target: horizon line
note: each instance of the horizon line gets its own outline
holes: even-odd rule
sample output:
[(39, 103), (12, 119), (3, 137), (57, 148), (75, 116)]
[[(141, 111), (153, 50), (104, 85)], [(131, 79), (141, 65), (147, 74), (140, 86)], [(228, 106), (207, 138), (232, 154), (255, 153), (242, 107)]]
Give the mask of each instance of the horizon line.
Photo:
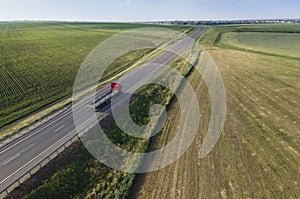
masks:
[(4, 20), (0, 20), (0, 22), (85, 22), (104, 23), (144, 23), (163, 22), (197, 22), (220, 21), (258, 21), (269, 20), (273, 21), (280, 20), (300, 20), (300, 18), (249, 18), (247, 19), (209, 19), (189, 20), (180, 19), (172, 20), (149, 20), (143, 21), (130, 21), (104, 20), (68, 20), (46, 19), (18, 19)]

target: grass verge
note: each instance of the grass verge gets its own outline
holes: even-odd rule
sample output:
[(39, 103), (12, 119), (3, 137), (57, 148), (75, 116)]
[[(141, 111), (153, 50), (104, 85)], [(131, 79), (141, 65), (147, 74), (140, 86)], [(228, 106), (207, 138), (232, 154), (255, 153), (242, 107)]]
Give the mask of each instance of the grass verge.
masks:
[[(17, 133), (21, 133), (22, 130), (28, 131), (29, 126), (31, 130), (35, 126), (39, 124), (40, 121), (43, 121), (44, 118), (48, 119), (55, 116), (53, 113), (57, 112), (66, 106), (70, 104), (72, 100), (70, 95), (64, 98), (66, 99), (60, 99), (60, 101), (55, 103), (56, 104), (51, 103), (51, 104), (43, 108), (42, 110), (36, 111), (28, 116), (17, 121), (11, 124), (1, 128), (0, 139), (4, 139), (12, 134)], [(136, 67), (147, 60), (151, 58), (155, 54), (159, 52), (149, 49), (140, 49), (135, 51), (130, 52), (120, 57), (108, 67), (107, 71), (101, 81), (106, 84), (110, 81), (112, 81), (124, 73), (131, 69)]]
[[(0, 128), (18, 120), (43, 108), (50, 106), (71, 94), (75, 77), (80, 66), (87, 54), (98, 44), (113, 35), (118, 33), (123, 30), (147, 27), (168, 28), (180, 31), (185, 31), (190, 27), (174, 26), (166, 26), (149, 24), (107, 23), (95, 23), (39, 22), (12, 22), (10, 23), (1, 23), (0, 26), (0, 108)], [(107, 76), (117, 73), (117, 70), (127, 66), (122, 64), (115, 67), (111, 67), (111, 71), (107, 71)], [(129, 63), (125, 60), (119, 60), (119, 63)]]
[[(277, 56), (269, 56), (263, 54), (225, 48), (212, 45), (218, 36), (219, 31), (212, 29), (208, 29), (205, 36), (199, 39), (205, 43), (205, 47), (216, 63), (223, 77), (227, 96), (227, 118), (221, 138), (211, 153), (203, 159), (198, 160), (198, 152), (209, 123), (210, 109), (209, 95), (205, 83), (193, 73), (190, 80), (199, 98), (202, 119), (198, 134), (192, 146), (180, 159), (170, 166), (158, 171), (140, 176), (138, 192), (130, 198), (261, 198), (298, 198), (300, 191), (299, 183), (300, 179), (300, 138), (299, 131), (300, 127), (299, 104), (300, 98), (299, 94), (300, 62), (296, 60)], [(179, 110), (179, 105), (175, 103), (172, 107), (163, 134), (151, 143), (150, 148), (159, 148), (172, 140), (179, 125), (178, 121), (180, 117)]]
[[(128, 190), (132, 183), (135, 175), (113, 170), (95, 160), (83, 147), (76, 152), (75, 161), (71, 163), (68, 167), (58, 172), (54, 175), (41, 186), (25, 197), (26, 198), (39, 198), (41, 197), (52, 198), (124, 198), (127, 194)], [(139, 96), (134, 100), (130, 106), (131, 115), (134, 121), (138, 124), (147, 124), (149, 120), (149, 116), (147, 112), (139, 110), (147, 110), (154, 104), (158, 104), (167, 105), (172, 97), (172, 93), (161, 86), (155, 85), (148, 85), (140, 91)], [(145, 151), (149, 142), (149, 139), (135, 139), (122, 132), (115, 124), (113, 127), (106, 130), (108, 137), (116, 144), (128, 150), (135, 151)], [(172, 66), (183, 74), (187, 74), (191, 67), (190, 65), (179, 60)], [(161, 78), (164, 78), (166, 82), (172, 80), (162, 74)]]

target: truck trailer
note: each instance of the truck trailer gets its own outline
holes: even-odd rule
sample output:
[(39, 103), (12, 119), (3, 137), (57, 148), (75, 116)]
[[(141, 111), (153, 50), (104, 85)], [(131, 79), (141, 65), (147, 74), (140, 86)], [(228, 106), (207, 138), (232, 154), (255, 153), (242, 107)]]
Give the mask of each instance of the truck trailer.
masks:
[(111, 88), (109, 92), (100, 96), (93, 100), (91, 104), (87, 105), (87, 108), (95, 110), (99, 110), (103, 108), (109, 104), (110, 104), (112, 98), (118, 95), (122, 92), (122, 88), (120, 84), (115, 82), (111, 83)]

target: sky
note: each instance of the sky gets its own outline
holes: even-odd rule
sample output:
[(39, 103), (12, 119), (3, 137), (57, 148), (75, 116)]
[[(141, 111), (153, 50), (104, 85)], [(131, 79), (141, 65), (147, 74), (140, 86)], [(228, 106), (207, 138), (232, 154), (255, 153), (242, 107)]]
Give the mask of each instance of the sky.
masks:
[(21, 20), (50, 20), (73, 21), (92, 21), (115, 22), (138, 22), (155, 21), (178, 20), (220, 20), (243, 19), (267, 19), (282, 18), (286, 19), (295, 18), (300, 19), (300, 0), (0, 0), (0, 21)]

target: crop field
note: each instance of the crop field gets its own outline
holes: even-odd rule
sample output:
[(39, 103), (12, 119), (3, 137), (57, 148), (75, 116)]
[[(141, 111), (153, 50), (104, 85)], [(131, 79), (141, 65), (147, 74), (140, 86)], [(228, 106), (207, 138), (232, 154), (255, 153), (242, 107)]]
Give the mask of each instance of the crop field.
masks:
[(221, 43), (223, 43), (237, 47), (267, 53), (300, 58), (300, 33), (268, 33), (246, 32), (241, 33), (226, 33), (222, 35)]
[[(227, 95), (227, 113), (225, 125), (220, 139), (210, 154), (202, 159), (198, 158), (199, 150), (209, 124), (211, 112), (211, 105), (209, 92), (205, 83), (199, 74), (195, 71), (188, 73), (190, 65), (181, 60), (175, 63), (174, 67), (184, 74), (190, 74), (187, 78), (197, 94), (199, 104), (201, 120), (196, 138), (191, 146), (182, 157), (172, 164), (161, 170), (149, 173), (135, 175), (117, 171), (108, 168), (94, 159), (83, 148), (77, 151), (73, 162), (47, 180), (39, 187), (24, 198), (38, 198), (42, 197), (57, 198), (158, 198), (219, 198), (223, 199), (232, 198), (289, 198), (298, 199), (300, 194), (300, 107), (300, 63), (298, 46), (288, 47), (299, 40), (300, 26), (295, 24), (285, 25), (242, 25), (209, 27), (206, 32), (199, 40), (217, 65), (222, 75)], [(136, 139), (125, 134), (114, 124), (107, 130), (107, 134), (114, 143), (126, 149), (141, 152), (146, 150), (152, 151), (164, 146), (172, 140), (180, 126), (181, 113), (178, 101), (173, 100), (168, 104), (172, 94), (157, 85), (151, 85), (143, 89), (130, 106), (131, 117), (139, 124), (147, 124), (149, 117), (140, 109), (147, 109), (152, 104), (160, 103), (167, 104), (168, 116), (163, 130), (151, 140), (147, 150), (148, 140)], [(110, 23), (101, 29), (99, 24), (65, 24), (72, 29), (74, 25), (84, 34), (97, 34), (94, 39), (102, 39), (121, 30)], [(189, 105), (189, 110), (194, 109), (194, 104), (188, 100), (188, 93), (181, 93)], [(198, 64), (206, 64), (203, 53)], [(83, 36), (83, 39), (90, 40), (90, 36)], [(118, 65), (124, 60), (117, 60)], [(116, 67), (111, 68), (115, 73)], [(134, 52), (138, 55), (142, 52)], [(171, 81), (168, 76), (166, 80)], [(100, 144), (96, 142), (91, 144)]]
[[(147, 174), (139, 175), (135, 184), (137, 192), (130, 198), (272, 198), (299, 198), (300, 192), (300, 125), (299, 110), (300, 97), (299, 93), (300, 87), (300, 60), (283, 57), (279, 57), (241, 50), (226, 48), (214, 43), (218, 35), (218, 30), (210, 30), (201, 40), (216, 63), (222, 75), (226, 90), (227, 98), (227, 117), (221, 138), (211, 153), (203, 159), (198, 159), (199, 147), (207, 130), (210, 117), (210, 104), (209, 95), (205, 84), (197, 73), (192, 73), (189, 80), (197, 93), (199, 98), (202, 119), (200, 125), (198, 135), (193, 144), (185, 154), (173, 164), (161, 170)], [(150, 147), (154, 149), (161, 147), (172, 140), (176, 131), (180, 117), (180, 108), (178, 104), (174, 103), (169, 113), (166, 126), (161, 135), (151, 142)]]
[[(84, 59), (93, 48), (112, 35), (118, 33), (123, 30), (142, 27), (166, 27), (164, 26), (145, 24), (83, 23), (58, 23), (56, 22), (42, 23), (37, 22), (9, 23), (4, 22), (0, 24), (0, 128), (7, 124), (50, 104), (70, 94), (77, 71)], [(113, 70), (107, 72), (106, 76), (113, 74), (125, 68), (130, 61), (134, 61), (149, 50), (142, 52), (136, 52), (125, 59), (118, 60), (115, 66), (109, 67)], [(187, 30), (189, 27), (167, 26), (169, 28), (182, 31)]]
[[(75, 160), (69, 165), (66, 168), (59, 171), (37, 188), (26, 196), (23, 198), (96, 198), (125, 198), (128, 192), (129, 191), (135, 175), (128, 173), (114, 170), (97, 161), (84, 147), (80, 147), (73, 155)], [(153, 84), (142, 87), (138, 97), (135, 98), (130, 106), (130, 112), (133, 119), (137, 124), (146, 125), (149, 121), (149, 116), (147, 112), (141, 111), (141, 109), (149, 109), (151, 105), (158, 104), (167, 105), (171, 99), (172, 93), (168, 90), (161, 86)], [(107, 135), (112, 142), (126, 150), (131, 151), (142, 152), (146, 150), (150, 139), (137, 139), (130, 136), (125, 133), (115, 124), (110, 129), (106, 129)], [(185, 75), (191, 70), (191, 65), (179, 59), (172, 65), (178, 72)], [(171, 74), (166, 72), (162, 74), (158, 77), (172, 84), (177, 84), (176, 78), (170, 78)], [(93, 140), (90, 144), (100, 146), (101, 141)], [(103, 153), (104, 148), (99, 148), (99, 153)], [(13, 195), (12, 194), (11, 198), (18, 197)]]
[(299, 33), (300, 31), (300, 24), (259, 24), (255, 25), (233, 25), (223, 26), (221, 27), (229, 28), (233, 28), (238, 32), (266, 32), (291, 33)]

